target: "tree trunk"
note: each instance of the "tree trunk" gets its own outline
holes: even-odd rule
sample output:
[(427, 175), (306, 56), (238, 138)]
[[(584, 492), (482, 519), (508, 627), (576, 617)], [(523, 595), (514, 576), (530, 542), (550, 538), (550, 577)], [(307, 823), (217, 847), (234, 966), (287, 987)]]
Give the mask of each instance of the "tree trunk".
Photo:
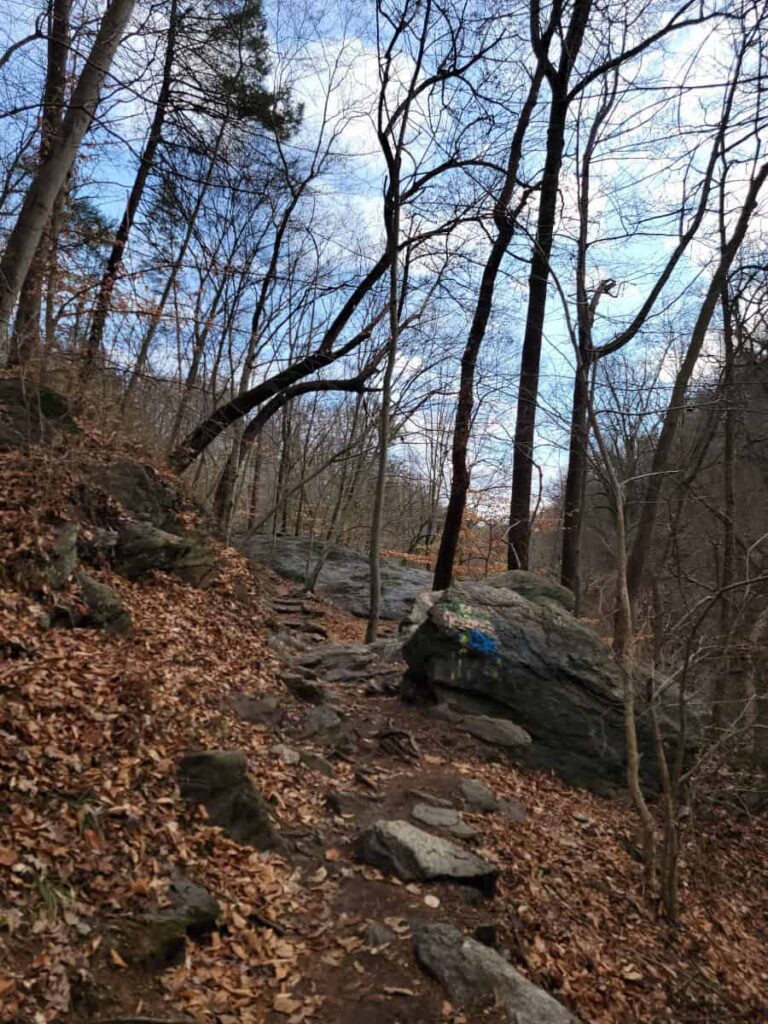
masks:
[(178, 0), (171, 0), (167, 41), (161, 85), (149, 133), (121, 221), (101, 279), (94, 306), (92, 321), (86, 348), (83, 373), (93, 366), (101, 350), (112, 294), (123, 263), (127, 243), (161, 139), (171, 91), (178, 21)]
[(529, 569), (531, 524), (530, 516), (536, 419), (541, 351), (547, 300), (550, 262), (565, 137), (565, 128), (569, 104), (568, 92), (571, 71), (581, 47), (593, 0), (575, 0), (557, 69), (550, 67), (548, 78), (552, 95), (547, 133), (545, 161), (541, 183), (538, 216), (529, 280), (529, 300), (521, 359), (514, 444), (512, 482), (509, 522), (507, 562), (510, 569)]
[[(48, 21), (47, 69), (44, 92), (39, 159), (41, 164), (48, 158), (62, 122), (67, 73), (71, 0), (52, 0), (49, 6)], [(46, 269), (53, 257), (58, 219), (51, 217), (37, 247), (21, 290), (8, 361), (8, 366), (25, 365), (40, 348), (40, 323), (43, 287)]]
[(35, 254), (52, 213), (55, 201), (75, 162), (84, 136), (90, 126), (99, 101), (100, 91), (135, 5), (135, 0), (111, 0), (103, 16), (93, 45), (75, 88), (60, 130), (45, 161), (37, 171), (27, 191), (19, 214), (7, 242), (0, 265), (0, 341), (7, 341), (11, 316)]
[(484, 268), (473, 320), (461, 363), (461, 370), (452, 446), (452, 475), (450, 493), (435, 568), (433, 589), (442, 590), (450, 586), (470, 481), (470, 474), (467, 459), (474, 400), (474, 379), (477, 360), (492, 308), (494, 288), (500, 267), (513, 233), (512, 225), (499, 230)]
[(589, 384), (589, 370), (582, 364), (575, 369), (568, 465), (564, 501), (562, 543), (561, 583), (573, 591), (575, 600), (574, 614), (580, 615), (582, 589), (580, 569), (580, 551), (587, 477), (589, 432), (588, 419)]

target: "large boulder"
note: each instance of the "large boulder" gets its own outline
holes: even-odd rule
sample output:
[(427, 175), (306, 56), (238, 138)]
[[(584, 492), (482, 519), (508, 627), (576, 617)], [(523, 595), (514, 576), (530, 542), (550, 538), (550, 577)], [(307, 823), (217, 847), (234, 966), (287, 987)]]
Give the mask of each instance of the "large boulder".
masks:
[(509, 571), (493, 575), (484, 580), (487, 585), (511, 590), (537, 603), (549, 603), (562, 608), (569, 612), (573, 612), (575, 605), (575, 597), (571, 590), (545, 577), (522, 570), (509, 570)]
[[(357, 616), (368, 616), (370, 590), (368, 558), (361, 553), (342, 547), (333, 547), (327, 555), (317, 580), (315, 593)], [(309, 538), (283, 537), (274, 538), (270, 535), (253, 535), (243, 542), (244, 553), (257, 561), (267, 563), (279, 574), (289, 579), (302, 583), (316, 563), (323, 545)], [(391, 559), (383, 559), (381, 567), (382, 593), (380, 616), (384, 619), (399, 621), (406, 616), (416, 595), (430, 586), (432, 577), (426, 570), (410, 565), (403, 565)]]
[(106, 464), (93, 464), (84, 474), (85, 480), (116, 501), (128, 511), (147, 520), (157, 527), (173, 531), (177, 526), (176, 514), (180, 506), (179, 496), (173, 488), (165, 482), (152, 466), (127, 460), (117, 460)]
[(145, 521), (123, 523), (119, 529), (114, 563), (122, 575), (131, 580), (136, 580), (156, 570), (171, 573), (194, 586), (204, 586), (212, 579), (218, 568), (215, 555), (204, 537), (191, 533), (179, 536), (160, 529)]
[(75, 433), (77, 428), (65, 398), (50, 388), (35, 385), (17, 378), (0, 380), (0, 450), (23, 449), (29, 445), (43, 441), (51, 441), (58, 432)]
[(465, 848), (400, 820), (379, 820), (364, 831), (356, 841), (356, 853), (359, 860), (406, 881), (448, 881), (474, 886), (487, 895), (493, 894), (498, 873), (498, 868)]
[[(555, 770), (566, 782), (605, 792), (625, 783), (625, 737), (621, 680), (610, 651), (600, 639), (554, 600), (530, 600), (514, 590), (486, 583), (461, 583), (422, 602), (422, 621), (404, 643), (404, 655), (410, 670), (404, 694), (431, 702), (441, 701), (464, 713), (510, 719), (533, 737), (525, 762), (529, 766)], [(648, 721), (640, 714), (638, 730), (642, 774), (649, 782), (656, 779), (654, 745)]]
[(188, 802), (205, 806), (211, 824), (221, 827), (233, 840), (264, 850), (283, 847), (284, 843), (272, 825), (267, 804), (248, 776), (246, 754), (241, 751), (210, 750), (185, 754), (179, 766), (178, 777), (182, 797)]
[(465, 936), (457, 929), (445, 923), (415, 923), (413, 931), (416, 958), (425, 971), (439, 981), (452, 1003), (462, 1010), (475, 1011), (494, 1010), (493, 1021), (506, 1021), (510, 1024), (578, 1024), (577, 1018), (552, 996), (528, 980), (510, 965), (499, 953), (475, 940)]

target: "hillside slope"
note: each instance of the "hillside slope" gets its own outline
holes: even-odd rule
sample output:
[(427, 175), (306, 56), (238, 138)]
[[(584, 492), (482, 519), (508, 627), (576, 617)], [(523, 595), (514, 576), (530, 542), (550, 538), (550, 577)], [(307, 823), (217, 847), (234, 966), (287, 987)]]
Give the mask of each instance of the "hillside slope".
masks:
[[(0, 457), (0, 539), (4, 568), (0, 601), (0, 1016), (3, 1022), (194, 1021), (200, 1024), (450, 1022), (509, 1019), (492, 999), (464, 1012), (416, 963), (412, 946), (416, 920), (451, 923), (498, 949), (515, 967), (587, 1023), (767, 1021), (765, 948), (768, 835), (764, 821), (724, 813), (696, 826), (685, 865), (683, 926), (673, 935), (643, 897), (634, 851), (632, 815), (621, 805), (569, 788), (544, 773), (526, 773), (442, 722), (424, 716), (359, 678), (326, 683), (327, 698), (315, 707), (291, 693), (274, 648), (301, 650), (307, 635), (359, 640), (359, 624), (336, 610), (309, 600), (266, 570), (253, 572), (243, 556), (207, 540), (216, 568), (199, 588), (163, 571), (128, 580), (99, 549), (103, 533), (138, 518), (107, 493), (84, 484), (93, 465), (149, 462), (146, 452), (102, 438), (89, 423), (72, 432), (52, 431), (31, 446), (16, 439)], [(463, 804), (468, 848), (500, 869), (494, 897), (446, 881), (405, 883), (358, 861), (357, 836), (377, 820), (409, 820), (417, 803), (453, 808), (466, 778), (484, 783), (501, 801), (493, 812)], [(281, 839), (278, 849), (260, 850), (230, 838), (179, 792), (179, 765), (187, 751), (241, 751)], [(51, 558), (63, 523), (78, 524), (78, 566), (113, 591), (131, 617), (130, 629), (104, 630), (90, 620), (82, 578), (66, 571), (58, 589), (50, 581)], [(145, 927), (174, 902), (174, 888), (186, 879), (204, 887), (217, 901), (212, 924), (167, 941)], [(317, 707), (334, 710), (344, 728), (329, 741), (322, 728), (310, 728)], [(200, 525), (200, 514), (181, 500), (172, 512), (180, 530)], [(62, 608), (79, 621), (77, 628), (47, 627)], [(179, 485), (149, 468), (148, 477), (172, 489)]]

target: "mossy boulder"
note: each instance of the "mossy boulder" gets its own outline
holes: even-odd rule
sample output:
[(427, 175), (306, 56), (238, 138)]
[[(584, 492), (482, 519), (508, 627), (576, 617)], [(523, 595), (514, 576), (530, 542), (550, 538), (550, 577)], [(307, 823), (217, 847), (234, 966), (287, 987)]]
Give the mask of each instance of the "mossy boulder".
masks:
[(80, 571), (75, 575), (89, 611), (87, 624), (92, 627), (103, 629), (110, 633), (123, 633), (129, 631), (132, 625), (132, 616), (114, 589), (90, 576), (84, 572)]
[(121, 574), (131, 580), (136, 580), (154, 571), (168, 572), (194, 586), (204, 586), (212, 580), (218, 569), (217, 560), (205, 536), (189, 532), (179, 536), (157, 528), (151, 522), (126, 522), (119, 527), (115, 556), (115, 564)]

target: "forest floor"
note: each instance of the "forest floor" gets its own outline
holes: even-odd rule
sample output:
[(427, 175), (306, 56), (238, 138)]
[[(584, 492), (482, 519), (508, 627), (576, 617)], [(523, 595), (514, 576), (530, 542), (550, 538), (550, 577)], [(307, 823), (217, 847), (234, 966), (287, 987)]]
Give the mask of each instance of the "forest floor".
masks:
[[(768, 1022), (767, 822), (725, 809), (692, 828), (682, 868), (682, 923), (672, 931), (643, 893), (631, 812), (619, 801), (607, 801), (491, 756), (479, 743), (390, 696), (365, 695), (364, 681), (329, 684), (333, 704), (363, 737), (357, 752), (335, 758), (300, 735), (305, 705), (286, 692), (270, 642), (283, 617), (272, 607), (295, 597), (295, 587), (221, 547), (222, 570), (207, 590), (194, 589), (162, 574), (134, 584), (104, 568), (95, 574), (115, 588), (133, 615), (132, 632), (116, 637), (94, 629), (41, 629), (41, 604), (5, 576), (0, 582), (0, 977), (0, 1021), (20, 1024), (158, 1021), (215, 1024), (396, 1024), (440, 1024), (502, 1019), (495, 1010), (464, 1017), (414, 962), (409, 924), (414, 917), (450, 922), (471, 932), (480, 927), (521, 971), (591, 1024), (739, 1024)], [(483, 780), (497, 795), (519, 799), (528, 816), (517, 824), (498, 814), (464, 813), (476, 833), (470, 847), (500, 865), (496, 897), (469, 901), (461, 888), (444, 883), (404, 884), (356, 862), (350, 841), (374, 818), (408, 818), (417, 791), (450, 798), (462, 776)], [(246, 751), (252, 778), (266, 798), (278, 829), (296, 845), (293, 854), (261, 853), (235, 843), (180, 800), (175, 771), (184, 751), (214, 748)], [(159, 973), (129, 967), (109, 943), (112, 926), (163, 901), (170, 881), (180, 871), (210, 889), (222, 907), (217, 931), (199, 941), (189, 941), (178, 962)], [(68, 461), (43, 450), (1, 456), (0, 550), (8, 563), (45, 545), (54, 516), (70, 516)], [(240, 695), (279, 696), (284, 714), (278, 726), (248, 724), (237, 717), (229, 702)], [(335, 642), (361, 641), (363, 624), (326, 605), (312, 601), (309, 614)], [(281, 761), (273, 750), (278, 742), (328, 757), (331, 775)], [(394, 937), (382, 947), (366, 947), (362, 936), (373, 920), (386, 926)], [(375, 742), (383, 724), (413, 740), (410, 751)], [(344, 793), (348, 803), (329, 811), (328, 790)]]

